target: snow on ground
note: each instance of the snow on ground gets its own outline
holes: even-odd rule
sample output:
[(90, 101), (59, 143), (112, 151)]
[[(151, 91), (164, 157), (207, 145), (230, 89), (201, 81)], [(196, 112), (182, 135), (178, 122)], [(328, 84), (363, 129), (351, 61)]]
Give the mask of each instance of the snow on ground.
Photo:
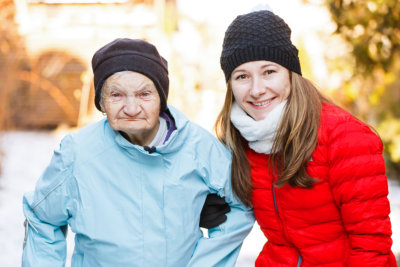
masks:
[[(46, 132), (15, 132), (5, 133), (0, 140), (4, 152), (3, 165), (3, 172), (0, 178), (0, 267), (16, 267), (21, 265), (22, 244), (24, 235), (22, 207), (22, 199), (23, 193), (33, 190), (36, 182), (42, 172), (49, 162), (52, 155), (53, 150), (57, 148), (58, 144), (65, 132), (61, 131), (52, 133)], [(252, 231), (245, 241), (238, 259), (237, 266), (242, 267), (254, 266), (254, 262), (265, 241), (264, 237), (260, 231), (258, 225), (255, 225)], [(392, 209), (391, 218), (393, 229), (393, 237), (394, 243), (392, 247), (393, 251), (398, 255), (400, 254), (400, 186), (397, 182), (389, 181), (389, 197)], [(68, 234), (68, 258), (70, 259), (73, 247), (73, 234)], [(68, 261), (66, 266), (71, 266)]]

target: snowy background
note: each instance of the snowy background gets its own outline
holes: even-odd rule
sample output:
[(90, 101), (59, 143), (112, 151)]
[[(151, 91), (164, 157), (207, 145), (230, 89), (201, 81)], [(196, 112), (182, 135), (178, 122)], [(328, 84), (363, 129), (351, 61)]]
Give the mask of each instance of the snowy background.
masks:
[[(59, 142), (66, 133), (66, 131), (60, 130), (55, 132), (11, 132), (3, 134), (0, 140), (3, 151), (3, 171), (0, 177), (0, 267), (15, 267), (21, 265), (21, 261), (22, 245), (24, 233), (22, 207), (22, 197), (24, 192), (33, 191), (36, 181), (49, 162), (52, 155), (53, 150), (58, 147)], [(393, 244), (392, 249), (398, 257), (400, 253), (400, 186), (396, 181), (389, 180), (389, 199), (391, 203), (391, 217), (393, 232)], [(242, 248), (237, 264), (238, 267), (254, 266), (254, 261), (262, 247), (265, 241), (265, 239), (256, 224), (252, 231), (245, 241)], [(69, 244), (68, 249), (69, 259), (72, 252), (73, 246), (73, 235), (70, 233), (68, 237)], [(71, 266), (68, 261), (66, 266)]]

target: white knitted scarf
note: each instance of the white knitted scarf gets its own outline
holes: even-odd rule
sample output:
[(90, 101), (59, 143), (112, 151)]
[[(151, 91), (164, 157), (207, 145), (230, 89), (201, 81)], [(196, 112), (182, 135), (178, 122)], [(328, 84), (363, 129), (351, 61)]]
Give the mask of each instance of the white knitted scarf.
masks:
[(278, 105), (270, 112), (267, 115), (263, 120), (257, 121), (255, 120), (246, 113), (244, 111), (236, 102), (233, 103), (230, 117), (233, 124), (239, 131), (244, 138), (249, 142), (249, 147), (258, 153), (270, 154), (271, 152), (275, 135), (280, 124), (282, 115), (287, 101), (285, 100)]

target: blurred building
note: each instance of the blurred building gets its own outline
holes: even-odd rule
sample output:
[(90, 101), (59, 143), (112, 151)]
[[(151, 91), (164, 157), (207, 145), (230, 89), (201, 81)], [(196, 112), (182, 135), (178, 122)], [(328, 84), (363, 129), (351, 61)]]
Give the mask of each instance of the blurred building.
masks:
[(19, 27), (19, 31), (25, 42), (26, 53), (28, 58), (24, 68), (19, 71), (19, 79), (23, 81), (22, 85), (10, 94), (15, 112), (9, 113), (16, 128), (53, 128), (63, 123), (69, 126), (83, 125), (93, 110), (93, 96), (92, 73), (90, 62), (93, 53), (102, 46), (116, 38), (125, 37), (147, 39), (162, 49), (166, 39), (176, 26), (176, 5), (175, 0), (14, 0), (17, 11), (15, 19)]

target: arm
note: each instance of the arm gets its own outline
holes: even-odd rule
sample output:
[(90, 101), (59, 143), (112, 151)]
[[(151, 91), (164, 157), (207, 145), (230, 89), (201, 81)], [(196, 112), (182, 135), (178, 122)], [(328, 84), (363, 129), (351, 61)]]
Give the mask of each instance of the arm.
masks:
[(67, 165), (66, 159), (62, 154), (63, 144), (60, 150), (55, 152), (50, 164), (45, 171), (39, 180), (36, 186), (35, 192), (25, 194), (23, 200), (23, 209), (26, 220), (26, 233), (24, 243), (24, 248), (22, 258), (22, 266), (37, 266), (50, 267), (65, 266), (66, 254), (66, 242), (64, 233), (65, 227), (68, 223), (68, 219), (73, 208), (70, 199), (73, 195), (75, 191), (70, 188), (74, 188), (73, 179), (70, 179), (71, 174), (70, 169)]
[(356, 120), (352, 120), (339, 125), (332, 131), (328, 157), (330, 162), (329, 179), (334, 198), (340, 210), (344, 227), (349, 237), (351, 251), (346, 261), (346, 266), (391, 266), (390, 262), (394, 262), (394, 257), (391, 251), (391, 225), (389, 217), (390, 209), (389, 202), (387, 198), (388, 188), (384, 162), (382, 155), (382, 144), (379, 138), (367, 126)]
[[(220, 267), (234, 266), (240, 250), (243, 241), (250, 231), (254, 223), (254, 216), (251, 208), (245, 207), (234, 195), (231, 188), (230, 173), (230, 166), (231, 160), (230, 155), (227, 156), (223, 150), (224, 154), (216, 153), (209, 153), (216, 156), (210, 159), (210, 185), (211, 189), (216, 191), (219, 196), (224, 197), (232, 210), (226, 214), (227, 218), (225, 222), (218, 226), (208, 230), (209, 238), (202, 237), (199, 239), (194, 252), (188, 266), (196, 266), (200, 267), (207, 266), (222, 266)], [(216, 181), (217, 176), (219, 181)]]

